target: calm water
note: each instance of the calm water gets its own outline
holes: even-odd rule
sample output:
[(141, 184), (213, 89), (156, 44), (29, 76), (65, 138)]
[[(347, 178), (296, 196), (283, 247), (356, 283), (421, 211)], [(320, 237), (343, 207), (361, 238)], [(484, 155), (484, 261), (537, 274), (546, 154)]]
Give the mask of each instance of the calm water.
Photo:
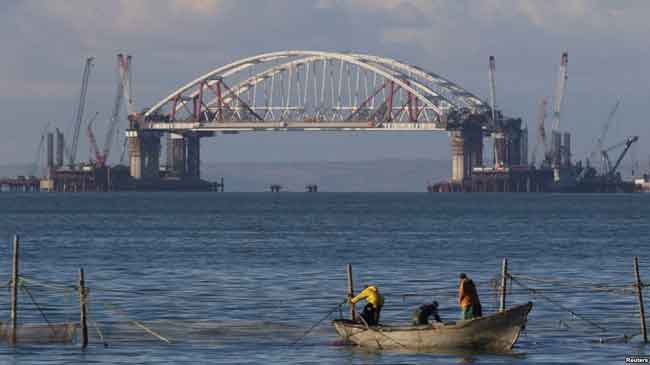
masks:
[[(10, 236), (15, 232), (22, 234), (21, 271), (31, 281), (30, 292), (51, 322), (78, 320), (77, 294), (60, 286), (76, 284), (78, 267), (85, 267), (90, 294), (90, 319), (99, 325), (109, 347), (104, 347), (91, 327), (91, 344), (85, 352), (74, 345), (21, 345), (13, 349), (0, 344), (0, 363), (48, 364), (53, 363), (314, 363), (318, 364), (469, 363), (565, 363), (578, 362), (623, 363), (625, 355), (650, 353), (650, 347), (642, 347), (638, 336), (630, 342), (598, 343), (599, 338), (639, 333), (636, 299), (631, 292), (595, 291), (591, 284), (606, 284), (620, 288), (632, 284), (632, 256), (640, 256), (642, 277), (650, 279), (650, 256), (648, 252), (650, 195), (488, 195), (366, 194), (231, 194), (11, 194), (0, 194), (0, 282), (10, 279)], [(367, 352), (339, 343), (327, 319), (297, 345), (290, 345), (346, 296), (345, 265), (352, 262), (357, 288), (366, 283), (377, 284), (387, 297), (382, 319), (386, 322), (407, 323), (412, 308), (435, 297), (441, 305), (443, 319), (454, 320), (458, 315), (454, 297), (458, 272), (465, 271), (477, 282), (486, 312), (494, 312), (495, 298), (489, 282), (499, 274), (501, 257), (507, 256), (512, 274), (565, 281), (566, 288), (548, 283), (524, 281), (528, 286), (551, 289), (540, 298), (513, 284), (508, 303), (534, 301), (527, 328), (511, 355), (380, 353)], [(28, 295), (20, 294), (22, 323), (44, 323)], [(128, 323), (134, 318), (174, 342), (168, 345)], [(7, 289), (0, 298), (1, 320), (8, 318)]]

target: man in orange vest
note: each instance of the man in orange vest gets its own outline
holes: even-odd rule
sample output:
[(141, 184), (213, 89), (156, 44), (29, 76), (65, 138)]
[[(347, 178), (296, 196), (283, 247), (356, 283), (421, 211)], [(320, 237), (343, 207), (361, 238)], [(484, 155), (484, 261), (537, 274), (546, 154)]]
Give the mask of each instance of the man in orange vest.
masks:
[(459, 299), (459, 303), (461, 310), (461, 320), (467, 320), (482, 316), (482, 309), (476, 288), (472, 280), (467, 277), (465, 273), (460, 273)]

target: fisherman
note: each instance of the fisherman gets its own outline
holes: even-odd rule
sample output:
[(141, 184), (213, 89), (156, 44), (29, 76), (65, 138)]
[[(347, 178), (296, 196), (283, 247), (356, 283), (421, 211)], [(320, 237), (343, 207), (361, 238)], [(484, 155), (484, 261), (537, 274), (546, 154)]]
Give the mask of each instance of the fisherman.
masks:
[(354, 304), (361, 300), (366, 299), (367, 303), (360, 315), (363, 320), (369, 326), (373, 326), (379, 324), (380, 312), (384, 303), (384, 298), (379, 292), (378, 288), (374, 286), (369, 285), (361, 292), (356, 296), (350, 300), (351, 304)]
[(467, 277), (465, 273), (461, 273), (459, 277), (460, 278), (459, 295), (459, 303), (461, 310), (461, 320), (468, 320), (482, 316), (482, 310), (476, 287), (471, 279)]
[(412, 316), (412, 323), (414, 326), (421, 325), (425, 325), (429, 324), (429, 318), (432, 317), (437, 322), (442, 322), (442, 321), (438, 313), (438, 301), (434, 301), (429, 304), (423, 304), (414, 310)]

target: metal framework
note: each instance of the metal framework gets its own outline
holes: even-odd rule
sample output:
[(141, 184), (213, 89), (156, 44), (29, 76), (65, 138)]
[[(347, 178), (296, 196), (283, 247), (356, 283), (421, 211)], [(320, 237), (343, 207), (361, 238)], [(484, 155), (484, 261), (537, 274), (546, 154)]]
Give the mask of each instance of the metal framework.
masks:
[(311, 51), (285, 51), (263, 54), (239, 60), (213, 70), (177, 89), (145, 112), (142, 128), (165, 131), (190, 129), (195, 131), (308, 130), (445, 130), (464, 114), (490, 114), (490, 105), (458, 85), (440, 76), (394, 59), (361, 54)]

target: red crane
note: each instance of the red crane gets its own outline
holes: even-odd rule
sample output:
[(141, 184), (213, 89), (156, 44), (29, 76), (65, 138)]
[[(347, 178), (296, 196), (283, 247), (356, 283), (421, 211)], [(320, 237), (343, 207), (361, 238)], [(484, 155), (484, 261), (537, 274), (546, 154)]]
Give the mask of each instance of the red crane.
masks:
[(131, 56), (126, 56), (118, 53), (117, 58), (118, 83), (112, 111), (108, 124), (108, 128), (103, 149), (100, 150), (92, 129), (92, 123), (95, 118), (88, 124), (87, 131), (87, 135), (91, 145), (95, 158), (95, 165), (98, 167), (104, 167), (109, 157), (119, 121), (120, 112), (124, 102), (125, 93), (128, 99), (127, 104), (128, 112), (132, 112), (131, 108), (132, 102), (130, 96), (130, 76), (129, 72), (131, 60)]

